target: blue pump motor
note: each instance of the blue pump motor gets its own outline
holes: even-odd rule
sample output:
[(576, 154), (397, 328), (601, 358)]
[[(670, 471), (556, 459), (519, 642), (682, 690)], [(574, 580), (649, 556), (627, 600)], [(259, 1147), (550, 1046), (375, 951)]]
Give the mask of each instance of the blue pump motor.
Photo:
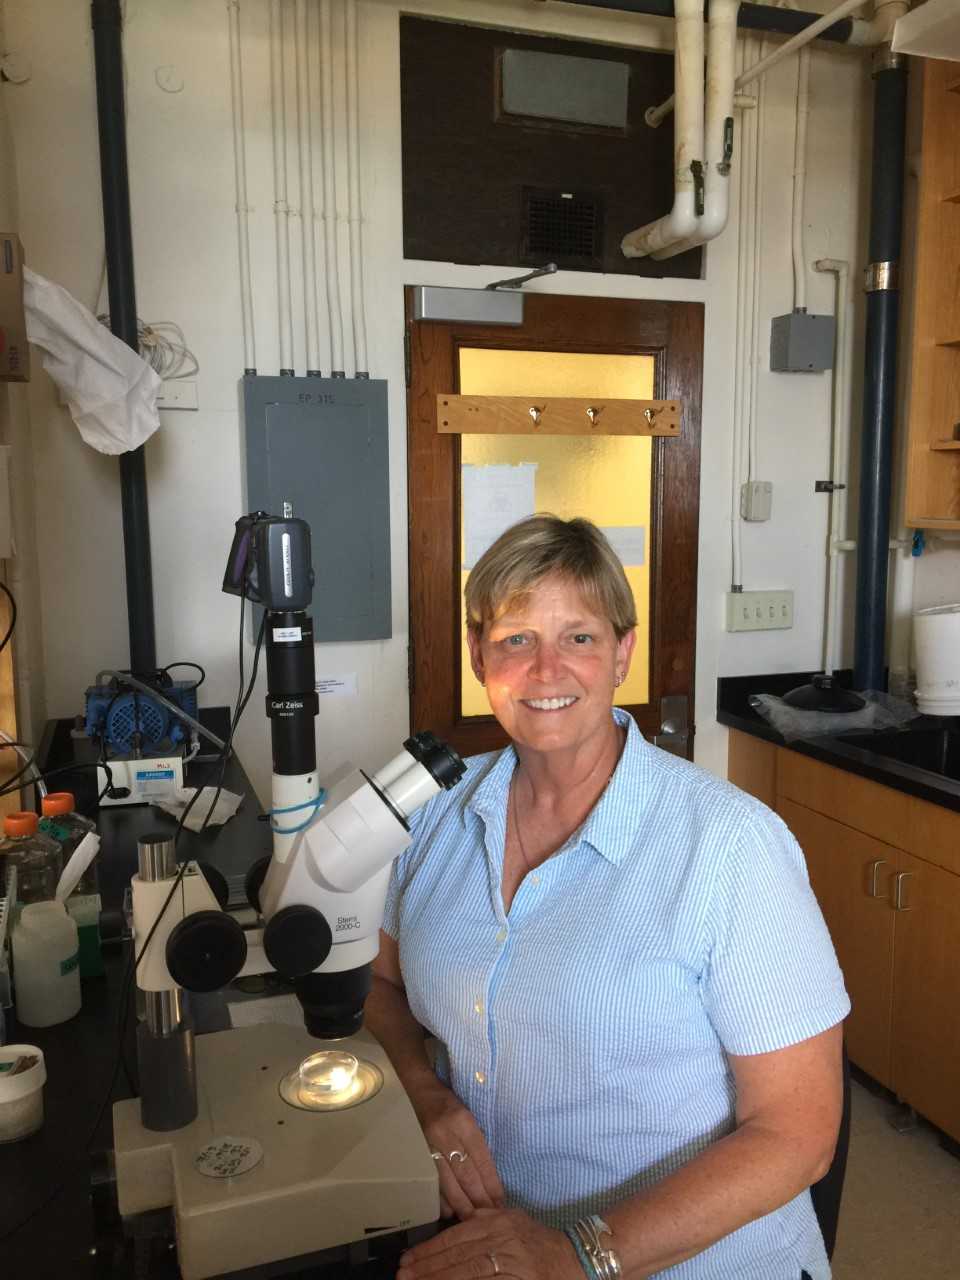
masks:
[[(155, 752), (163, 743), (175, 747), (189, 739), (190, 727), (157, 699), (142, 691), (110, 683), (88, 687), (86, 691), (85, 733), (92, 739), (103, 739), (111, 752), (120, 756), (138, 749), (142, 752)], [(159, 692), (193, 718), (197, 717), (196, 683), (174, 681), (163, 685)]]

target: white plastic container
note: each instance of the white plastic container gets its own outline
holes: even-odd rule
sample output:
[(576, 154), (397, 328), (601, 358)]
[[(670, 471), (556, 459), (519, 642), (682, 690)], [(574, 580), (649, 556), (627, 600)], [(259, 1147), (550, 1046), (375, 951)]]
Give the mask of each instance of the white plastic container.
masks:
[[(43, 1124), (43, 1088), (46, 1078), (43, 1052), (33, 1045), (13, 1044), (0, 1047), (0, 1143), (16, 1141), (37, 1131)], [(37, 1062), (15, 1075), (11, 1074), (14, 1065), (20, 1057), (35, 1058)]]
[(67, 913), (63, 903), (58, 901), (44, 901), (24, 906), (12, 937), (16, 1013), (20, 1024), (33, 1027), (47, 1027), (67, 1020), (75, 1015), (81, 1007), (78, 927)]
[(918, 709), (925, 714), (940, 715), (960, 715), (960, 603), (922, 609), (914, 615), (913, 627), (917, 680), (916, 697)]

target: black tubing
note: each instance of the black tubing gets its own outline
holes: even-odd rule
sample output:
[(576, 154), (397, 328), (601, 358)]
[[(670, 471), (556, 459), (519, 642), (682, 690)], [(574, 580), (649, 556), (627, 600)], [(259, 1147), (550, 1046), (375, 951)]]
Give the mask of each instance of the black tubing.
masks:
[[(741, 28), (790, 35), (798, 34), (824, 15), (818, 13), (781, 9), (763, 4), (742, 3), (739, 10), (737, 25)], [(569, 3), (591, 7), (628, 12), (639, 15), (674, 18), (674, 0), (568, 0)], [(818, 39), (842, 43), (849, 42), (853, 27), (851, 18), (844, 18), (821, 32)], [(709, 13), (709, 2), (705, 12)]]
[[(122, 20), (119, 0), (92, 0), (91, 13), (94, 42), (103, 214), (111, 331), (134, 350), (139, 351), (126, 146), (122, 54)], [(121, 495), (131, 672), (149, 675), (157, 669), (151, 555), (144, 446), (120, 456)]]
[[(857, 569), (854, 687), (861, 690), (883, 688), (893, 455), (899, 294), (894, 278), (894, 287), (867, 292), (864, 392)], [(901, 250), (906, 102), (906, 66), (902, 63), (875, 74), (870, 238), (870, 262), (899, 264)]]

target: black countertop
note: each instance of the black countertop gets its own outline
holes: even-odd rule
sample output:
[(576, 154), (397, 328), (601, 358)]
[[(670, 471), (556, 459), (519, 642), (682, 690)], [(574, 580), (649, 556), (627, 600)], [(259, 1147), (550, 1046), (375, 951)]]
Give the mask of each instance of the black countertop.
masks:
[[(960, 781), (868, 749), (865, 745), (855, 745), (839, 741), (835, 734), (787, 741), (749, 703), (750, 695), (760, 693), (781, 697), (791, 689), (810, 681), (813, 672), (723, 677), (718, 680), (718, 722), (895, 789), (960, 812)], [(883, 731), (886, 738), (892, 733), (903, 735), (935, 729), (960, 729), (960, 717), (919, 716), (901, 729)], [(838, 682), (850, 686), (849, 673), (839, 673)], [(861, 732), (853, 728), (849, 732)]]

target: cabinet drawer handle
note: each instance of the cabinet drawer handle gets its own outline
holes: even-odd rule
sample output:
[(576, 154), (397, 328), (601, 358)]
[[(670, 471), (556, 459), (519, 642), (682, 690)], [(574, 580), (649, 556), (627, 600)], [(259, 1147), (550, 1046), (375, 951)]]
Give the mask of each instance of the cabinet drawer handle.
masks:
[(879, 877), (879, 871), (881, 867), (887, 865), (887, 860), (883, 859), (877, 859), (868, 865), (868, 879), (867, 896), (874, 898), (880, 897), (879, 887), (878, 883)]
[(913, 873), (901, 872), (894, 877), (894, 909), (898, 911), (906, 911), (912, 909), (905, 904), (903, 898), (903, 882), (906, 878), (910, 878)]

